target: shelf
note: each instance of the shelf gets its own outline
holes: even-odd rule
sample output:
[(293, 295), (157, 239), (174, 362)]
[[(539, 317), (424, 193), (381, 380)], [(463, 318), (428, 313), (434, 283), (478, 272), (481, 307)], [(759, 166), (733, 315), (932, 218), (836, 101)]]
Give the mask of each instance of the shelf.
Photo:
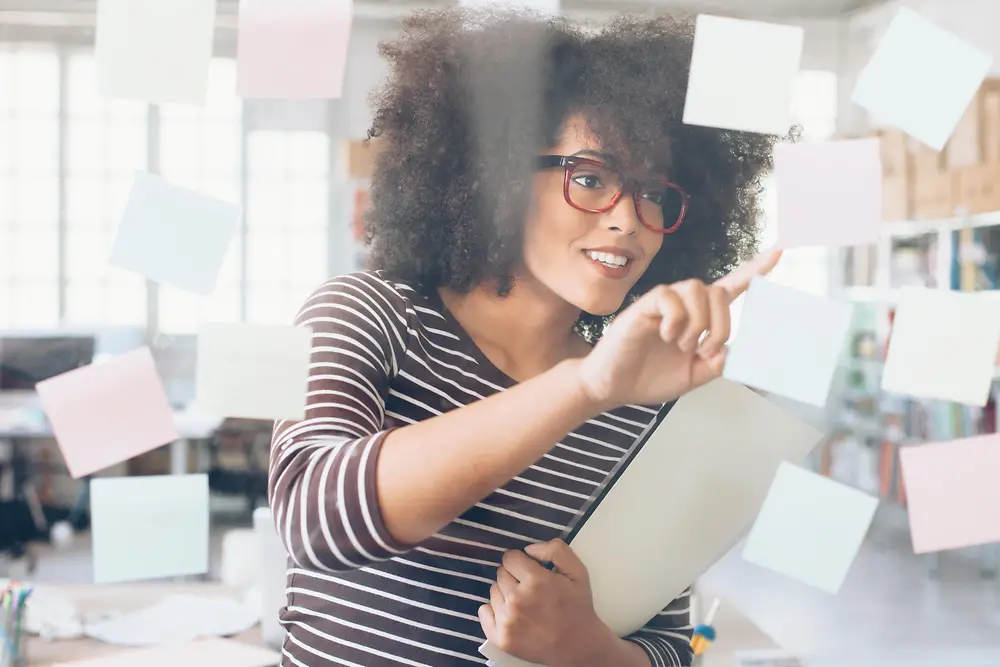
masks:
[(1000, 210), (969, 216), (936, 220), (919, 220), (882, 223), (881, 235), (893, 238), (907, 238), (945, 231), (957, 231), (961, 229), (994, 226), (1000, 225)]

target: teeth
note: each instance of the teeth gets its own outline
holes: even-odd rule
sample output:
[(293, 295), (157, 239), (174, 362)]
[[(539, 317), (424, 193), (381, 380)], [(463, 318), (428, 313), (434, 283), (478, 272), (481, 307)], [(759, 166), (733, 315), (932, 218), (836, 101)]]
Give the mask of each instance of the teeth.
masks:
[(616, 256), (609, 253), (589, 251), (587, 251), (587, 255), (592, 259), (613, 268), (623, 267), (627, 264), (628, 258), (621, 256)]

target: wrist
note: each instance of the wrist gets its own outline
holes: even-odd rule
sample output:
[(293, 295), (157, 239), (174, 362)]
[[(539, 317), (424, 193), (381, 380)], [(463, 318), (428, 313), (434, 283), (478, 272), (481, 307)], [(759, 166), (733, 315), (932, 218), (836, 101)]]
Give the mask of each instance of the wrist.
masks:
[(607, 625), (595, 616), (592, 624), (585, 628), (580, 628), (571, 640), (573, 645), (570, 650), (563, 652), (564, 659), (547, 667), (607, 667), (611, 665), (622, 666), (629, 664), (623, 658), (623, 640), (616, 636)]
[(583, 360), (578, 358), (564, 361), (557, 365), (558, 369), (569, 377), (575, 400), (581, 405), (581, 409), (587, 413), (587, 419), (617, 407), (612, 401), (593, 388), (586, 380), (582, 370)]

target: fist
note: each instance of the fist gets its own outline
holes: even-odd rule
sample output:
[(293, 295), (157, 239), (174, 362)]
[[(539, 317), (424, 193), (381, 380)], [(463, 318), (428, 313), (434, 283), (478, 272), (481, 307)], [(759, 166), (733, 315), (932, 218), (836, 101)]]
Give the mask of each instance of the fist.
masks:
[[(587, 651), (585, 638), (602, 635), (594, 631), (603, 626), (594, 610), (587, 569), (568, 546), (559, 539), (547, 543), (530, 545), (523, 551), (508, 551), (503, 555), (501, 567), (497, 570), (497, 581), (490, 588), (490, 603), (479, 608), (479, 617), (487, 639), (500, 650), (520, 659), (553, 667), (583, 664), (581, 658)], [(551, 562), (555, 568), (549, 571), (541, 563)]]

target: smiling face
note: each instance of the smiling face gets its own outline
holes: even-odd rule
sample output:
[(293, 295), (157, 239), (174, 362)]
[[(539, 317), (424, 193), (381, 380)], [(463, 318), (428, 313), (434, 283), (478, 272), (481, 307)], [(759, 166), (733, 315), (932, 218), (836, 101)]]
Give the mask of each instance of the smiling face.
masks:
[[(567, 202), (564, 193), (565, 170), (561, 166), (540, 170), (535, 177), (532, 206), (525, 227), (524, 266), (532, 278), (575, 307), (594, 315), (610, 315), (620, 308), (627, 294), (643, 274), (661, 247), (664, 235), (647, 228), (639, 218), (632, 196), (622, 196), (613, 207), (601, 214), (576, 209)], [(566, 120), (561, 137), (545, 154), (571, 156), (606, 162), (608, 157), (601, 154), (599, 141), (589, 132), (582, 116), (575, 115)], [(569, 184), (573, 201), (578, 205), (590, 199), (607, 202), (611, 193), (599, 194), (601, 188), (615, 188), (601, 168), (585, 164), (574, 172)], [(656, 203), (642, 200), (643, 210)], [(598, 205), (586, 208), (602, 208)]]

